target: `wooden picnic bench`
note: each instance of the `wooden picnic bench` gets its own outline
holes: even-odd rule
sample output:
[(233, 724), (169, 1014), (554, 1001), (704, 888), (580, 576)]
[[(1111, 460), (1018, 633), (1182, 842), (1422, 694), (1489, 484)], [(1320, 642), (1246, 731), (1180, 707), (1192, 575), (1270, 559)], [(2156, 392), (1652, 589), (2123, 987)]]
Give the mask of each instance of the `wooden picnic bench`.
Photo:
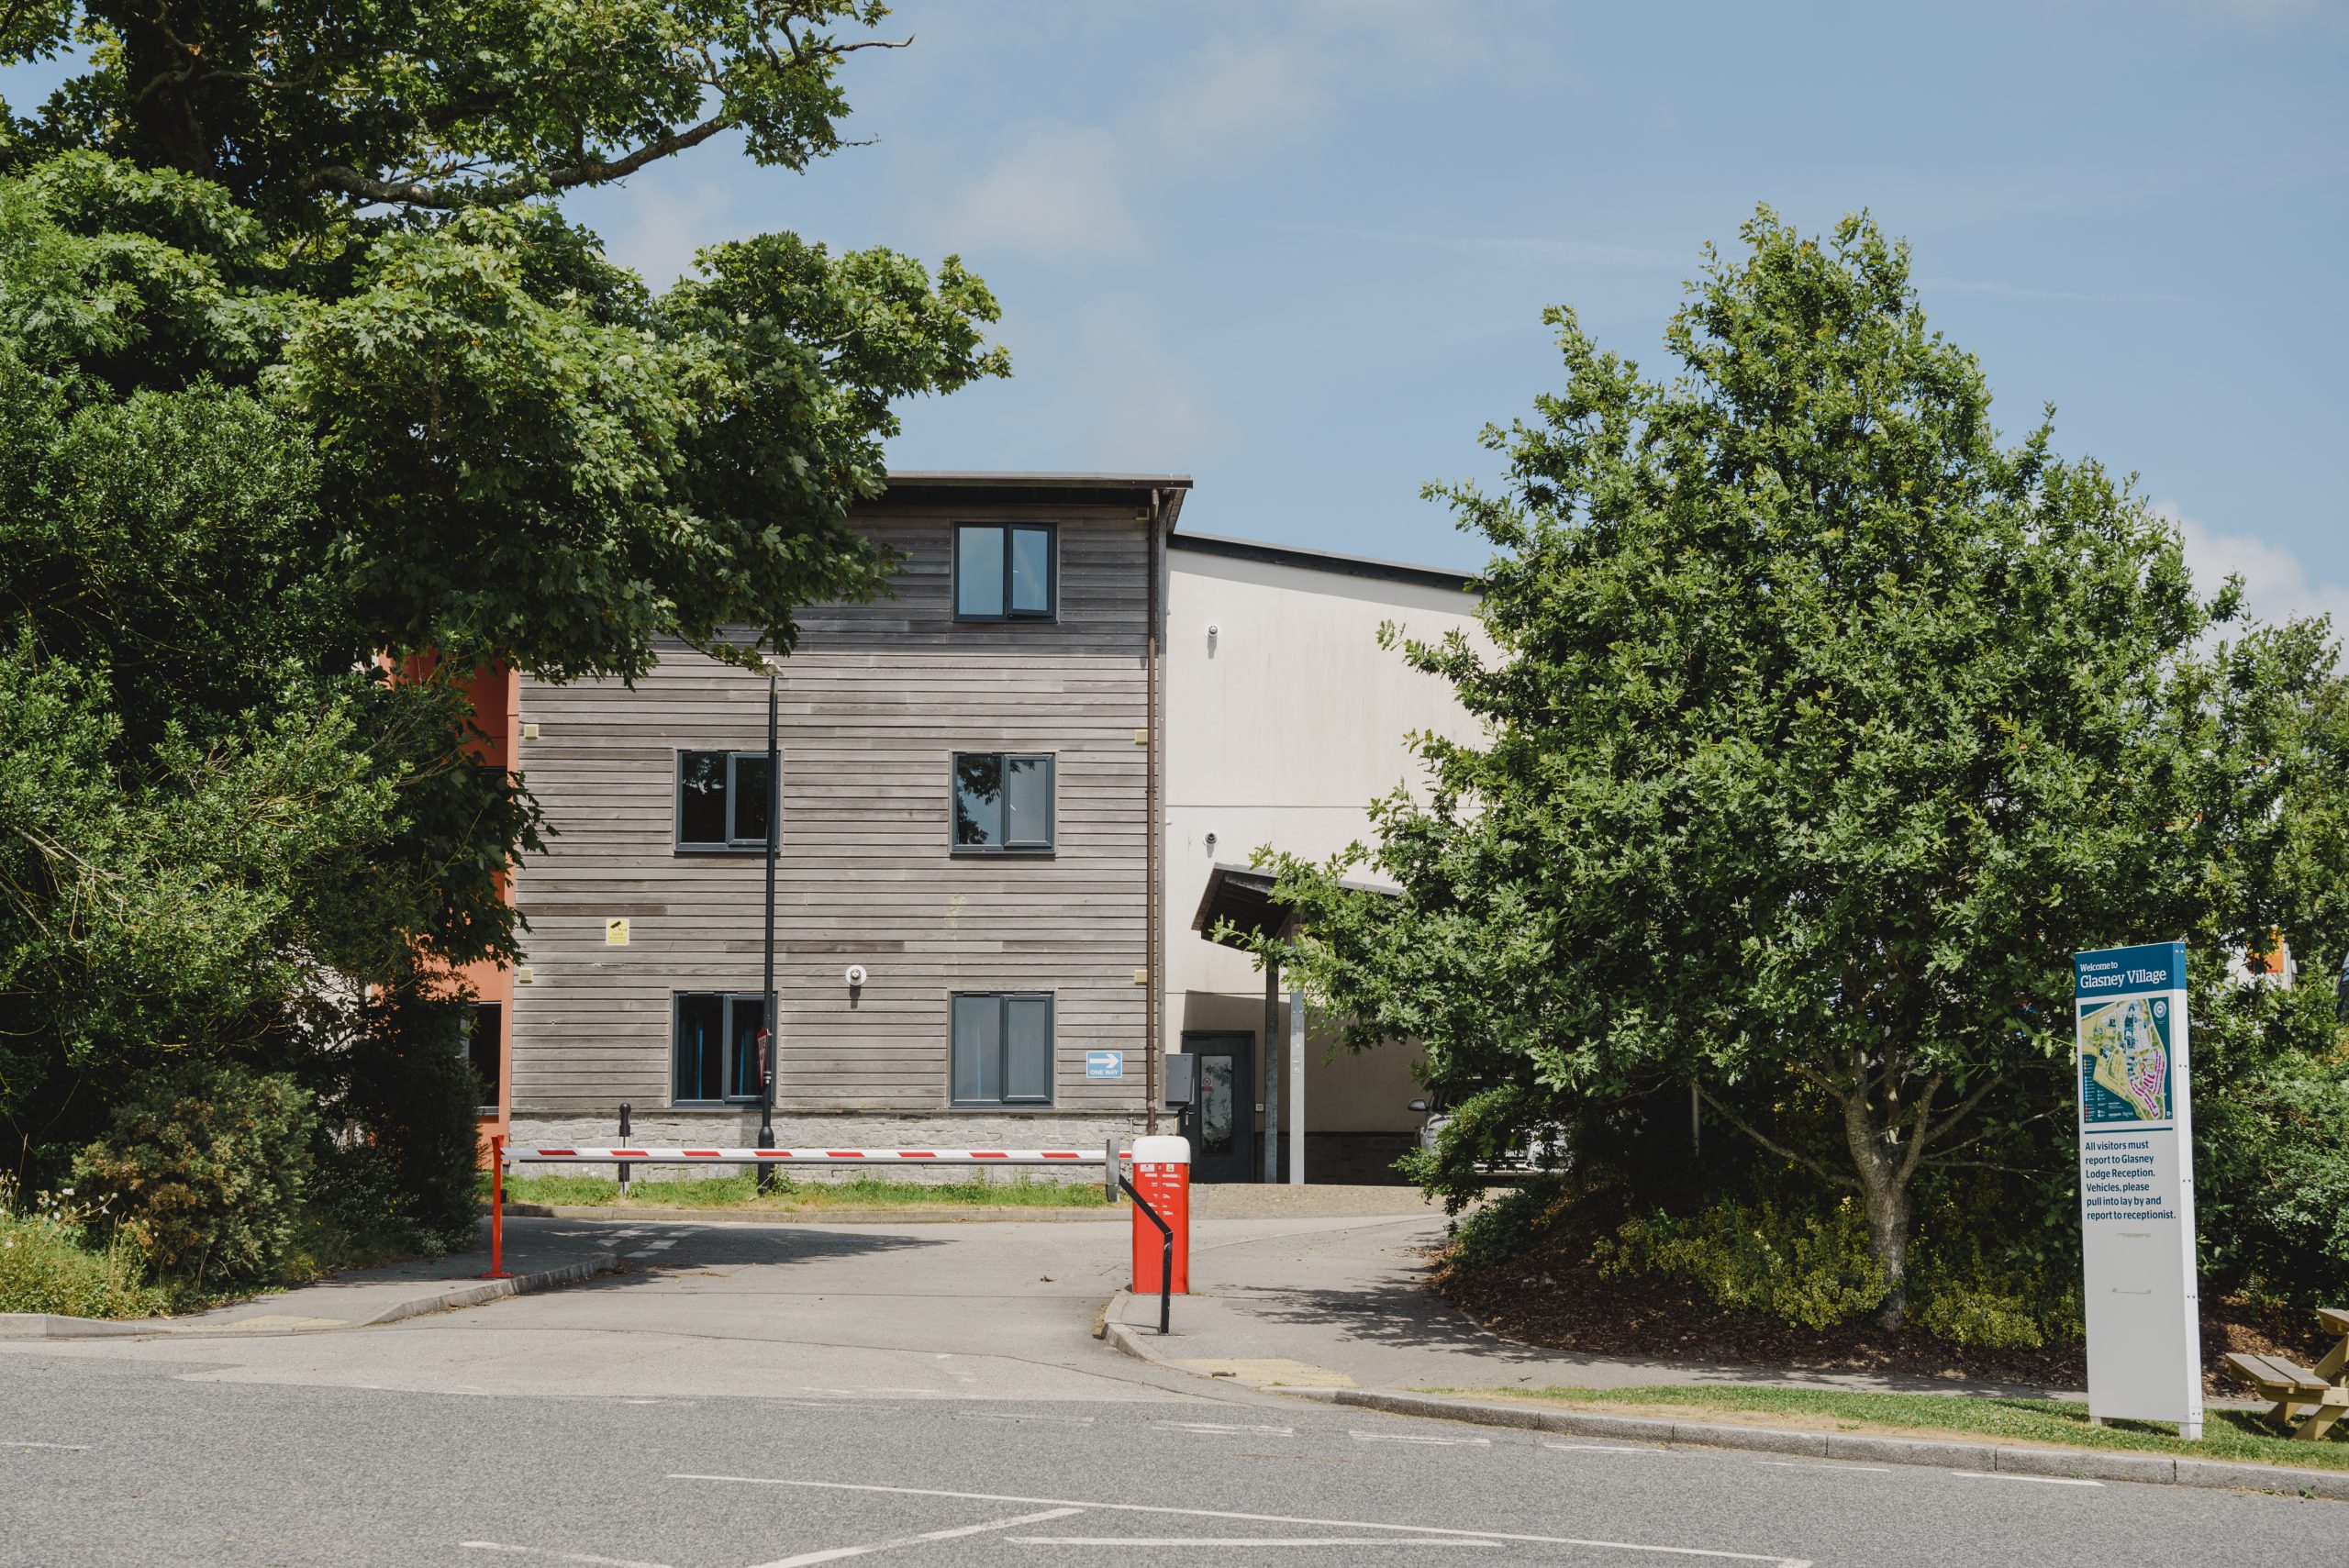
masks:
[(2257, 1387), (2262, 1396), (2277, 1402), (2268, 1414), (2294, 1439), (2312, 1440), (2321, 1438), (2349, 1409), (2349, 1311), (2321, 1307), (2317, 1314), (2321, 1327), (2335, 1340), (2332, 1347), (2313, 1370), (2282, 1357), (2242, 1352), (2229, 1352), (2224, 1361), (2231, 1374)]
[(2349, 1311), (2334, 1308), (2318, 1308), (2316, 1314), (2321, 1328), (2334, 1338), (2334, 1344), (2315, 1369), (2318, 1375), (2334, 1383), (2349, 1382)]

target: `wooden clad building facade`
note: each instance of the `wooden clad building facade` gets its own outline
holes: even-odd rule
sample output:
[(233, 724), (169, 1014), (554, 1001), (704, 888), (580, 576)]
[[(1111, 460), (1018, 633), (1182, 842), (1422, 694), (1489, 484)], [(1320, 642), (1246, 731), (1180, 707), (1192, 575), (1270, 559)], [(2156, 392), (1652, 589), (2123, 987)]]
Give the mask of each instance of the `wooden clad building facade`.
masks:
[[(776, 1129), (783, 1143), (1076, 1143), (1138, 1129), (1146, 1115), (1160, 993), (1156, 840), (1164, 544), (1189, 481), (1165, 476), (900, 474), (856, 522), (904, 558), (891, 599), (807, 610), (800, 646), (779, 665), (781, 770), (776, 916)], [(768, 680), (679, 646), (640, 683), (518, 684), (517, 761), (553, 833), (516, 877), (515, 896), (529, 925), (507, 1017), (508, 1121), (517, 1138), (606, 1139), (626, 1102), (637, 1141), (751, 1142), (759, 1122), (754, 1040), (764, 1020), (762, 985)]]

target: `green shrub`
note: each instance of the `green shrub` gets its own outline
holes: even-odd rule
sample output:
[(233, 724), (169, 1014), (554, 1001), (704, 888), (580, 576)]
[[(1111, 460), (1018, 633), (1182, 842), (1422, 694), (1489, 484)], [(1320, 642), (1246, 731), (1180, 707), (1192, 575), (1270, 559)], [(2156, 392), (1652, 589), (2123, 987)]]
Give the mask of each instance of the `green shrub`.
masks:
[(9, 1176), (0, 1175), (0, 1311), (114, 1318), (150, 1316), (163, 1309), (165, 1294), (145, 1282), (143, 1257), (98, 1205), (79, 1205), (74, 1189), (27, 1198)]
[(2249, 1293), (2307, 1306), (2335, 1306), (2349, 1288), (2349, 1076), (2339, 1060), (2294, 1059), (2222, 1095), (2208, 1095), (2196, 1084), (2196, 1199), (2204, 1267)]
[(364, 1253), (390, 1249), (433, 1253), (471, 1246), (479, 1215), (478, 1081), (461, 1050), (465, 1003), (407, 997), (371, 1001), (360, 1029), (339, 1056), (328, 1095), (332, 1129), (318, 1151), (320, 1217)]
[(308, 1097), (290, 1076), (261, 1073), (234, 1063), (184, 1060), (147, 1073), (114, 1111), (107, 1132), (83, 1149), (74, 1162), (77, 1188), (104, 1197), (157, 1275), (191, 1288), (264, 1282), (273, 1275), (292, 1237), (306, 1185), (315, 1119)]
[(2021, 1296), (1954, 1283), (1922, 1293), (1921, 1299), (1911, 1301), (1909, 1317), (1916, 1325), (1935, 1337), (1959, 1347), (2011, 1350), (2041, 1350), (2046, 1340), (2035, 1313)]
[(1921, 1222), (1909, 1255), (1909, 1317), (1919, 1328), (1949, 1343), (1965, 1348), (2029, 1351), (2077, 1342), (2084, 1335), (2082, 1287), (2076, 1257), (2060, 1253), (2035, 1252), (1998, 1233), (1998, 1216), (1976, 1207), (1952, 1205), (1940, 1209)]
[(1628, 1221), (1597, 1249), (1602, 1274), (1610, 1278), (1651, 1272), (1696, 1283), (1720, 1307), (1767, 1315), (1800, 1327), (1820, 1330), (1860, 1315), (1879, 1305), (1889, 1292), (1889, 1281), (1870, 1251), (1865, 1218), (1848, 1197), (1823, 1215), (1791, 1216), (1766, 1200), (1753, 1206), (1726, 1201), (1708, 1207), (1690, 1219), (1677, 1219), (1663, 1214)]
[(1564, 1188), (1559, 1181), (1535, 1178), (1472, 1210), (1455, 1223), (1453, 1261), (1457, 1266), (1478, 1271), (1499, 1265), (1529, 1251), (1539, 1239), (1548, 1216), (1562, 1199)]

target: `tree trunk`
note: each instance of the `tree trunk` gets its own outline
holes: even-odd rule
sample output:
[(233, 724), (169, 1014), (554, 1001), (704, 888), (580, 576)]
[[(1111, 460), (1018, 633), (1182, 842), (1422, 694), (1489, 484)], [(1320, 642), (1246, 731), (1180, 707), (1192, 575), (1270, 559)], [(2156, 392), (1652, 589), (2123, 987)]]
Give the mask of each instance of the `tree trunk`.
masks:
[(1909, 1178), (1913, 1173), (1913, 1161), (1902, 1159), (1903, 1151), (1889, 1140), (1890, 1126), (1881, 1124), (1864, 1094), (1844, 1098), (1847, 1140), (1860, 1184), (1873, 1251), (1891, 1285), (1878, 1311), (1879, 1327), (1898, 1330), (1904, 1325), (1906, 1303), (1906, 1259), (1910, 1226)]

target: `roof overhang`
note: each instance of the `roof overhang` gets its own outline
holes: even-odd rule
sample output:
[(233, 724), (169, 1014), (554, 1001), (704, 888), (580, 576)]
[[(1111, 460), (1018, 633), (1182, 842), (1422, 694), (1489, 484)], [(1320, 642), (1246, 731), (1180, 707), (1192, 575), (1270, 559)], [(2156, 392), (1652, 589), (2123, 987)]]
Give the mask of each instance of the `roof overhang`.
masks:
[(1148, 507), (1154, 496), (1161, 506), (1163, 526), (1173, 529), (1185, 495), (1193, 485), (1193, 479), (1183, 474), (998, 471), (925, 471), (892, 470), (880, 505), (939, 506), (1001, 506)]
[[(1257, 868), (1217, 863), (1212, 867), (1191, 928), (1206, 940), (1234, 947), (1245, 947), (1249, 940), (1260, 936), (1281, 938), (1288, 934), (1294, 917), (1274, 895), (1275, 874)], [(1399, 887), (1348, 880), (1338, 884), (1342, 890), (1392, 898), (1402, 895)], [(1232, 936), (1219, 939), (1216, 934), (1219, 927), (1230, 927)]]
[(1463, 593), (1475, 593), (1475, 574), (1465, 572), (1193, 532), (1170, 537), (1169, 548), (1196, 553), (1286, 567), (1320, 573), (1409, 584)]
[[(1234, 947), (1245, 947), (1248, 940), (1260, 936), (1280, 936), (1290, 922), (1287, 913), (1272, 898), (1275, 878), (1271, 872), (1219, 863), (1212, 866), (1191, 928), (1206, 940)], [(1219, 927), (1230, 927), (1230, 934), (1218, 937)]]

